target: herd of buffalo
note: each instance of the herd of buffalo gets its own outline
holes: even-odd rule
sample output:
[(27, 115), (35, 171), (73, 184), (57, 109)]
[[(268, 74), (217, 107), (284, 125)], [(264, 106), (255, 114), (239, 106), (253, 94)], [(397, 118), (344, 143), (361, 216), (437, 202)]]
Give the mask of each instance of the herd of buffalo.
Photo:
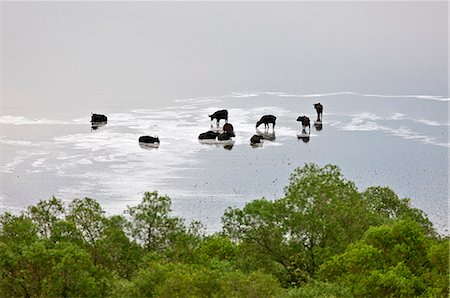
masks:
[[(234, 128), (232, 124), (228, 123), (228, 110), (219, 110), (209, 116), (212, 121), (216, 119), (217, 129), (213, 129), (212, 124), (210, 130), (200, 134), (198, 138), (200, 142), (210, 141), (230, 141), (232, 137), (235, 137)], [(273, 115), (264, 115), (256, 124), (256, 128), (259, 133), (254, 135), (250, 138), (250, 144), (254, 147), (258, 146), (264, 140), (274, 140), (275, 136), (274, 131), (277, 118)], [(309, 135), (311, 131), (310, 122), (310, 118), (306, 116), (299, 116), (296, 120), (302, 123), (302, 133), (297, 137), (305, 142), (309, 142)], [(147, 136), (141, 136), (139, 139), (139, 144), (143, 147), (158, 147), (160, 143), (159, 137)], [(91, 121), (92, 129), (95, 130), (102, 126), (106, 125), (107, 121), (107, 116), (100, 114), (91, 114)], [(315, 103), (314, 107), (317, 113), (317, 119), (314, 125), (317, 130), (322, 130), (322, 120), (323, 106), (319, 103)], [(257, 128), (263, 123), (266, 133), (261, 133)], [(220, 130), (219, 128), (219, 124), (222, 119), (226, 122)], [(268, 133), (268, 132), (271, 123), (272, 127), (272, 133)], [(232, 144), (227, 146), (231, 148)], [(306, 132), (306, 128), (308, 128), (308, 132)]]

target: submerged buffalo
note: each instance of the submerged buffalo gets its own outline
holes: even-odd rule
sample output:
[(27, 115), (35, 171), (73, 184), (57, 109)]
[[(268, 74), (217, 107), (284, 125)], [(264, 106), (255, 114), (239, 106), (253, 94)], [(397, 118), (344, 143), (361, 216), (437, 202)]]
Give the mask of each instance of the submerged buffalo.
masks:
[(271, 123), (274, 130), (276, 119), (276, 117), (272, 115), (263, 115), (260, 120), (256, 122), (256, 128), (262, 124), (264, 124), (264, 127), (268, 129), (269, 127), (269, 123), (270, 125)]
[(158, 137), (146, 136), (142, 136), (140, 137), (139, 138), (139, 143), (154, 144), (159, 144), (160, 142), (159, 138)]
[(306, 127), (308, 127), (309, 129), (309, 133), (311, 129), (310, 130), (310, 119), (306, 116), (299, 116), (297, 119), (298, 122), (299, 120), (302, 124), (303, 131), (306, 132)]
[(317, 113), (317, 121), (323, 121), (321, 120), (322, 118), (323, 108), (322, 104), (318, 103), (316, 103), (315, 102), (314, 107)]
[(214, 113), (210, 115), (208, 115), (211, 119), (212, 122), (215, 118), (217, 122), (217, 124), (218, 126), (221, 119), (224, 119), (226, 123), (227, 121), (228, 123), (228, 111), (226, 110), (219, 110)]
[(222, 141), (229, 140), (232, 138), (230, 137), (235, 137), (235, 135), (232, 131), (232, 133), (229, 133), (225, 132), (220, 134), (217, 136), (218, 141)]
[(250, 140), (250, 143), (253, 144), (257, 144), (261, 143), (261, 142), (264, 138), (263, 136), (259, 135), (253, 135)]
[(216, 139), (216, 138), (220, 133), (213, 131), (206, 131), (208, 132), (201, 133), (198, 138), (200, 140), (212, 140)]
[(93, 113), (92, 115), (91, 113), (91, 123), (100, 122), (98, 123), (103, 122), (107, 122), (107, 118), (106, 116), (101, 114), (97, 114)]

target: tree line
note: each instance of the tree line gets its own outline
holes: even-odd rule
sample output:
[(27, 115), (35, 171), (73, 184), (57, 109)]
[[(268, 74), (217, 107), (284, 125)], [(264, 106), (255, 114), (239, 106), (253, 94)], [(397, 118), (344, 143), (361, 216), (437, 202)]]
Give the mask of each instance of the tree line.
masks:
[(389, 188), (375, 186), (359, 192), (353, 182), (346, 179), (337, 166), (307, 164), (292, 173), (284, 197), (274, 200), (260, 199), (249, 202), (242, 208), (228, 208), (222, 218), (223, 230), (207, 236), (200, 222), (185, 223), (181, 218), (172, 215), (170, 198), (154, 192), (145, 193), (139, 205), (127, 208), (122, 215), (107, 216), (98, 203), (92, 198), (76, 199), (66, 206), (55, 197), (42, 201), (18, 214), (5, 213), (0, 216), (0, 297), (390, 297), (449, 297), (449, 238), (438, 234), (424, 212), (411, 206), (409, 199), (401, 199)]

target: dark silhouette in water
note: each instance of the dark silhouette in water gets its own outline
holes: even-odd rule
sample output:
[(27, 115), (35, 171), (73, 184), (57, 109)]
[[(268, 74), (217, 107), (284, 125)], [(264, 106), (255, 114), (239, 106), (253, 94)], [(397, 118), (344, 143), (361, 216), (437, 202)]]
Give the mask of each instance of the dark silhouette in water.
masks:
[(297, 135), (297, 136), (299, 140), (301, 139), (304, 143), (308, 143), (310, 140), (310, 135), (305, 133), (301, 133), (303, 134)]
[(96, 130), (100, 127), (105, 126), (107, 123), (107, 118), (105, 115), (99, 114), (91, 113), (91, 128), (92, 130)]
[(220, 134), (217, 136), (218, 141), (222, 141), (229, 140), (232, 138), (230, 137), (235, 137), (235, 135), (232, 131), (232, 133), (229, 133), (225, 132)]
[(107, 122), (107, 117), (105, 115), (92, 113), (91, 116), (91, 123), (100, 122)]
[(226, 110), (219, 110), (217, 111), (211, 115), (208, 115), (211, 119), (212, 122), (215, 118), (217, 122), (217, 124), (218, 126), (221, 119), (224, 119), (227, 124), (228, 120), (228, 111)]
[(314, 126), (317, 131), (321, 131), (323, 127), (322, 122), (320, 121), (315, 121), (314, 124)]
[(215, 140), (216, 138), (220, 133), (213, 131), (206, 131), (208, 132), (201, 133), (198, 138), (198, 139), (203, 140)]
[(160, 141), (158, 137), (146, 136), (140, 136), (138, 142), (139, 140), (139, 146), (144, 149), (157, 148), (159, 147), (160, 143)]
[(232, 144), (227, 144), (222, 147), (227, 150), (232, 150), (232, 149), (234, 145), (234, 143), (230, 143)]
[(232, 124), (228, 123), (225, 123), (223, 127), (223, 131), (227, 133), (232, 133), (234, 132), (234, 128)]
[(158, 137), (147, 136), (143, 136), (139, 137), (139, 139), (140, 144), (141, 143), (154, 144), (159, 144), (160, 142), (159, 138)]
[(263, 115), (260, 120), (256, 122), (256, 128), (262, 124), (264, 123), (264, 127), (268, 129), (269, 127), (269, 123), (270, 125), (271, 123), (274, 130), (276, 119), (276, 117), (272, 115)]
[(260, 141), (264, 139), (264, 137), (260, 135), (253, 135), (250, 140), (251, 144), (258, 144), (262, 142)]
[(310, 119), (306, 116), (299, 116), (297, 119), (298, 122), (299, 120), (302, 124), (302, 132), (303, 130), (306, 134), (306, 127), (310, 128), (309, 129), (309, 134), (311, 130), (310, 127)]
[(256, 129), (256, 131), (257, 135), (262, 137), (264, 140), (275, 141), (276, 137), (274, 129), (270, 134), (266, 129), (265, 132), (263, 132), (258, 129)]
[(314, 106), (315, 109), (317, 113), (317, 121), (322, 121), (323, 106), (319, 103), (315, 103)]

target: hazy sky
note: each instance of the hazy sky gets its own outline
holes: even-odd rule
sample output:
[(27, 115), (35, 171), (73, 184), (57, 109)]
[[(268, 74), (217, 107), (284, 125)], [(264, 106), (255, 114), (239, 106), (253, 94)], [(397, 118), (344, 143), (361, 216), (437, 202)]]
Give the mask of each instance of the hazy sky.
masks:
[(107, 101), (112, 99), (163, 102), (168, 99), (207, 95), (219, 95), (235, 91), (279, 91), (308, 93), (313, 92), (352, 91), (385, 94), (421, 94), (446, 95), (448, 80), (448, 4), (444, 2), (296, 2), (109, 2), (50, 2), (3, 2), (2, 7), (2, 38), (3, 104), (7, 106), (21, 100), (25, 102), (87, 100)]

